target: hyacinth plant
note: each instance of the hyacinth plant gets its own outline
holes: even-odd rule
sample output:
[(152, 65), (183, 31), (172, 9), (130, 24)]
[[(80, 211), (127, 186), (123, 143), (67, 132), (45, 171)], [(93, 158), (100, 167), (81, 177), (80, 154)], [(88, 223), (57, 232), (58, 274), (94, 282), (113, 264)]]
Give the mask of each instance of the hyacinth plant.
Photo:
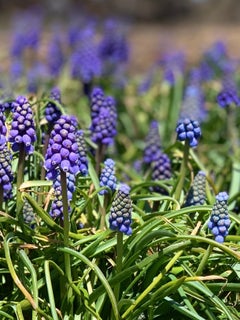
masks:
[[(194, 319), (198, 320), (239, 319), (239, 281), (240, 239), (239, 228), (240, 188), (239, 143), (234, 144), (236, 152), (229, 153), (230, 137), (226, 136), (227, 111), (218, 104), (217, 99), (227, 75), (239, 79), (237, 68), (231, 69), (231, 61), (225, 47), (220, 43), (208, 48), (194, 68), (184, 63), (184, 55), (174, 52), (153, 63), (155, 67), (150, 86), (138, 96), (138, 82), (129, 75), (125, 89), (113, 86), (113, 82), (95, 79), (89, 100), (83, 98), (71, 77), (72, 55), (76, 49), (80, 55), (80, 40), (88, 41), (88, 37), (83, 38), (82, 31), (86, 29), (84, 17), (78, 21), (79, 28), (71, 35), (71, 52), (65, 51), (65, 71), (59, 67), (55, 83), (57, 89), (50, 87), (51, 81), (28, 96), (28, 82), (21, 77), (18, 89), (6, 95), (7, 89), (0, 101), (0, 219), (1, 227), (0, 266), (1, 270), (0, 295), (0, 319), (75, 319), (122, 320), (159, 319)], [(13, 59), (22, 59), (28, 49), (41, 50), (39, 29), (30, 34), (23, 24), (11, 48)], [(102, 34), (101, 59), (105, 60), (111, 42)], [(240, 109), (234, 105), (235, 119), (232, 125), (238, 134)], [(86, 60), (78, 75), (89, 75)], [(48, 61), (46, 56), (46, 64), (53, 63), (52, 72), (59, 60)], [(202, 98), (207, 107), (201, 117)], [(108, 61), (100, 61), (104, 66)], [(5, 76), (11, 78), (7, 70)]]

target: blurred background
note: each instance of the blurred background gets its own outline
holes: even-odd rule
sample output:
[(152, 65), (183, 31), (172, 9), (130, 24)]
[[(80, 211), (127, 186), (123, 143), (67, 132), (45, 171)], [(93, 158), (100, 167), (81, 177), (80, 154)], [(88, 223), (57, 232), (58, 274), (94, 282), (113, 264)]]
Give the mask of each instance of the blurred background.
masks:
[(47, 32), (48, 23), (56, 23), (69, 24), (72, 19), (77, 19), (77, 16), (90, 16), (96, 19), (103, 19), (111, 17), (116, 17), (122, 20), (128, 33), (128, 37), (131, 44), (131, 61), (130, 68), (133, 73), (140, 73), (146, 71), (160, 55), (162, 51), (181, 50), (186, 52), (188, 63), (195, 63), (204, 50), (210, 46), (215, 41), (220, 40), (225, 42), (231, 55), (235, 57), (240, 57), (239, 39), (240, 27), (239, 23), (240, 19), (240, 1), (236, 0), (132, 0), (90, 0), (86, 1), (74, 0), (43, 0), (39, 1), (29, 0), (14, 0), (10, 1), (6, 0), (0, 0), (1, 29), (2, 27), (1, 40), (3, 46), (8, 40), (7, 32), (14, 21), (15, 14), (25, 10), (31, 7), (40, 14), (44, 15), (46, 21), (44, 26)]

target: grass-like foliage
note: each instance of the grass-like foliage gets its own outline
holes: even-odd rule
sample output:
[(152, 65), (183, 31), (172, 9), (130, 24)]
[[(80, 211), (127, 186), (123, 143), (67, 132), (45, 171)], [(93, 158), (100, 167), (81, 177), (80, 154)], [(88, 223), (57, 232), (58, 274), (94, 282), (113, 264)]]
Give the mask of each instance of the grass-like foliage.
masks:
[[(230, 64), (231, 60), (225, 53), (216, 60), (210, 49), (196, 68), (206, 62), (214, 74), (210, 79), (197, 79), (190, 75), (191, 68), (178, 68), (174, 64), (180, 57), (169, 56), (168, 60), (155, 65), (151, 74), (151, 85), (142, 90), (139, 84), (141, 79), (125, 74), (126, 80), (124, 85), (117, 87), (111, 69), (84, 82), (83, 78), (72, 79), (69, 74), (69, 65), (66, 60), (64, 67), (54, 79), (49, 78), (33, 93), (28, 90), (25, 75), (13, 84), (13, 93), (3, 96), (1, 104), (0, 211), (0, 319), (5, 319), (134, 320), (152, 319), (237, 320), (240, 316), (239, 294), (240, 290), (240, 155), (239, 138), (240, 110), (236, 101), (229, 99), (223, 108), (216, 98), (220, 91), (230, 92), (222, 80), (226, 76), (219, 61)], [(21, 138), (21, 118), (14, 103), (22, 106), (19, 95), (24, 95), (29, 108), (24, 115), (31, 112), (34, 123), (35, 136), (31, 130), (26, 134), (31, 138)], [(97, 86), (96, 94), (107, 94), (115, 99), (101, 97), (106, 105), (104, 111), (94, 108), (92, 90)], [(76, 142), (74, 134), (79, 130), (80, 169), (74, 166), (77, 162), (73, 156), (68, 161), (66, 148), (74, 154)], [(54, 85), (59, 85), (62, 99), (49, 95)], [(56, 123), (67, 124), (60, 140)], [(205, 110), (199, 110), (200, 97), (197, 90), (204, 96)], [(237, 67), (231, 74), (238, 89), (238, 72)], [(51, 113), (57, 110), (62, 122), (51, 118)], [(71, 143), (64, 141), (67, 130), (71, 130)], [(63, 144), (52, 159), (58, 143)], [(167, 77), (167, 71), (171, 71), (171, 82)], [(27, 129), (34, 127), (32, 123), (26, 123)], [(7, 181), (6, 175), (11, 173), (12, 178)], [(21, 59), (29, 59), (29, 52)], [(81, 94), (80, 83), (85, 90)], [(58, 159), (60, 154), (65, 160)]]

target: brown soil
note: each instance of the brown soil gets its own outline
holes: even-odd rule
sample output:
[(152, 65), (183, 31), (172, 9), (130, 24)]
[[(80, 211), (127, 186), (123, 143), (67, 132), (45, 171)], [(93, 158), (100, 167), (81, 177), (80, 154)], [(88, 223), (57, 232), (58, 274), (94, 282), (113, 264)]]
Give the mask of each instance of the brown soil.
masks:
[(174, 50), (180, 50), (185, 52), (189, 63), (194, 63), (198, 61), (203, 51), (207, 49), (215, 40), (223, 40), (229, 49), (229, 55), (235, 58), (240, 58), (240, 43), (239, 39), (240, 29), (240, 24), (224, 24), (192, 23), (190, 24), (169, 25), (153, 24), (142, 24), (132, 25), (129, 30), (129, 37), (131, 45), (131, 71), (135, 74), (140, 74), (148, 70), (160, 56), (162, 52), (168, 52)]

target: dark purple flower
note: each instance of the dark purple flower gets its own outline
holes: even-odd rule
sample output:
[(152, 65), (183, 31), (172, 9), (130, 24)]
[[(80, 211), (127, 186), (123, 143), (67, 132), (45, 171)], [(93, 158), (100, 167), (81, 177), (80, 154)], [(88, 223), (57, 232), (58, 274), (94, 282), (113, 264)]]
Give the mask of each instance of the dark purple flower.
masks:
[(3, 190), (3, 195), (5, 200), (6, 200), (12, 197), (12, 191), (13, 187), (12, 184), (13, 178), (13, 174), (11, 165), (12, 161), (12, 156), (6, 145), (6, 144), (0, 148), (0, 185), (2, 186)]
[(98, 144), (104, 144), (108, 145), (113, 143), (113, 139), (117, 132), (116, 128), (117, 124), (117, 114), (116, 109), (115, 100), (112, 96), (106, 97), (102, 97), (101, 89), (94, 89), (91, 100), (91, 115), (92, 121), (90, 129), (92, 133), (92, 141)]
[(58, 170), (62, 170), (67, 173), (68, 172), (75, 175), (80, 171), (79, 167), (79, 163), (78, 146), (76, 139), (76, 128), (73, 123), (71, 116), (66, 115), (62, 115), (56, 122), (51, 133), (48, 147), (45, 158), (45, 162), (44, 166), (47, 172), (46, 177), (51, 180), (54, 180), (58, 174)]
[(87, 153), (87, 149), (84, 137), (84, 133), (83, 130), (78, 130), (76, 134), (76, 136), (78, 147), (79, 156), (80, 168), (80, 173), (84, 176), (86, 176), (88, 173), (88, 164)]
[(55, 101), (61, 104), (61, 93), (59, 88), (55, 87), (51, 90), (49, 97), (50, 100), (53, 100), (48, 102), (45, 108), (45, 116), (47, 120), (50, 124), (54, 124), (60, 117), (62, 114), (58, 107), (54, 102)]
[(127, 185), (123, 184), (119, 186), (119, 188), (111, 206), (109, 219), (110, 229), (114, 230), (115, 231), (119, 231), (127, 235), (131, 235), (132, 233), (131, 222), (132, 224), (131, 212), (132, 214), (132, 202), (130, 196), (130, 189)]
[(157, 152), (161, 150), (161, 143), (159, 131), (159, 125), (157, 121), (156, 120), (152, 120), (154, 121), (151, 121), (148, 133), (145, 140), (145, 144), (144, 153), (143, 157), (144, 163), (148, 164), (152, 162)]
[(11, 61), (9, 73), (10, 79), (11, 82), (16, 83), (24, 74), (24, 70), (23, 61), (20, 59), (13, 59), (15, 60)]
[(81, 80), (83, 84), (84, 83), (91, 83), (93, 79), (99, 77), (102, 72), (102, 65), (95, 43), (89, 39), (89, 41), (84, 41), (80, 43), (73, 53), (70, 59), (70, 63), (71, 73), (72, 78)]
[(184, 96), (181, 108), (181, 119), (189, 118), (194, 119), (198, 119), (199, 122), (203, 121), (206, 117), (205, 101), (202, 88), (201, 89), (200, 83), (194, 83), (196, 84), (191, 84), (186, 87), (184, 94)]
[[(109, 158), (104, 161), (104, 167), (102, 170), (100, 177), (100, 187), (107, 187), (113, 191), (115, 191), (117, 187), (117, 180), (115, 174), (115, 162), (111, 159)], [(103, 195), (108, 193), (108, 190), (104, 189), (99, 192), (99, 194)]]
[(26, 201), (24, 201), (23, 208), (23, 218), (24, 222), (33, 228), (35, 227), (36, 221), (36, 216), (31, 205)]
[(228, 198), (228, 194), (225, 192), (220, 192), (216, 197), (216, 201), (213, 207), (211, 214), (210, 219), (208, 223), (208, 227), (211, 231), (215, 238), (215, 242), (216, 241), (220, 243), (223, 243), (226, 235), (228, 235), (228, 230), (230, 226), (231, 222), (229, 217), (228, 210), (227, 202)]
[(128, 61), (129, 57), (129, 45), (125, 36), (121, 31), (116, 21), (112, 20), (108, 20), (105, 25), (104, 34), (102, 39), (99, 45), (99, 51), (100, 57), (108, 63), (113, 64), (125, 63)]
[(59, 36), (58, 34), (54, 34), (49, 44), (47, 56), (47, 63), (50, 75), (53, 77), (58, 77), (61, 71), (64, 64), (64, 55), (60, 37)]
[(230, 90), (228, 91), (221, 91), (217, 96), (217, 102), (220, 107), (224, 108), (230, 106), (232, 104), (234, 104), (238, 106), (240, 103), (240, 101), (237, 95), (234, 91), (230, 91)]
[(0, 149), (2, 149), (2, 148), (5, 144), (7, 139), (6, 136), (7, 132), (7, 128), (5, 124), (5, 120), (6, 120), (5, 116), (1, 110), (0, 112)]
[(27, 98), (23, 96), (19, 96), (12, 104), (13, 108), (13, 117), (11, 127), (9, 134), (9, 141), (12, 145), (12, 149), (14, 152), (19, 151), (21, 146), (23, 145), (27, 154), (33, 153), (34, 149), (33, 145), (36, 140), (35, 123), (34, 124), (33, 114), (30, 103), (28, 102)]
[[(171, 178), (171, 163), (169, 157), (168, 158), (167, 154), (163, 153), (160, 151), (158, 151), (154, 156), (151, 163), (152, 173), (152, 180), (154, 181), (158, 181), (167, 180)], [(155, 186), (151, 189), (154, 191), (164, 194), (166, 194), (166, 190), (161, 187), (157, 186)]]
[(185, 120), (179, 121), (176, 128), (177, 136), (177, 140), (184, 141), (188, 141), (190, 146), (191, 147), (195, 147), (198, 145), (198, 141), (201, 136), (201, 130), (198, 121), (191, 120), (187, 118)]
[(199, 171), (195, 177), (192, 185), (187, 195), (186, 200), (184, 204), (184, 207), (199, 205), (203, 205), (205, 203), (206, 199), (206, 175), (203, 171)]

